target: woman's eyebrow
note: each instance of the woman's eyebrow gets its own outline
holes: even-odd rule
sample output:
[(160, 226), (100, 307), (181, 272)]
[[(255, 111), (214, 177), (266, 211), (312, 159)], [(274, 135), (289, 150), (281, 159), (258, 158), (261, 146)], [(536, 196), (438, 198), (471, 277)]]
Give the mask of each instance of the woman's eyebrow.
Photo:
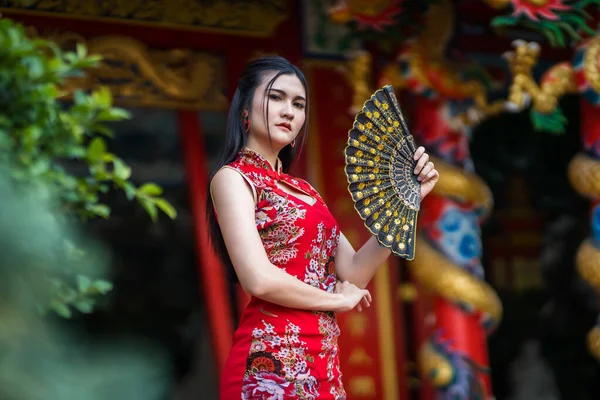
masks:
[[(283, 95), (287, 95), (287, 94), (284, 90), (273, 88), (272, 88), (269, 90), (277, 92)], [(302, 96), (299, 95), (295, 97), (295, 100), (299, 100), (306, 101), (306, 99)]]

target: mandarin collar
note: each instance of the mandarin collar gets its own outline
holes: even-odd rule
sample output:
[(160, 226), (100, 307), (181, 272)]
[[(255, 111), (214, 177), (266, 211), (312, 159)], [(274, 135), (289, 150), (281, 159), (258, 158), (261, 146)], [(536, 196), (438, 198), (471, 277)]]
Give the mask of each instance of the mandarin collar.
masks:
[(253, 150), (248, 148), (243, 148), (240, 153), (240, 157), (251, 164), (257, 167), (276, 174), (278, 175), (282, 174), (282, 165), (281, 160), (277, 157), (277, 165), (276, 169), (272, 166), (270, 162), (261, 154)]

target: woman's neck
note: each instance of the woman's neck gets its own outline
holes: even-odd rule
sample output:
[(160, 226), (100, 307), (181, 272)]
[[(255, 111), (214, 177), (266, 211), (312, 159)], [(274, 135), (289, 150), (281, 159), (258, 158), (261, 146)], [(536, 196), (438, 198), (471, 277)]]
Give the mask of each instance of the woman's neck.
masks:
[(247, 148), (263, 156), (271, 165), (274, 170), (277, 170), (278, 153), (268, 145), (261, 145), (255, 141), (249, 139), (246, 148)]

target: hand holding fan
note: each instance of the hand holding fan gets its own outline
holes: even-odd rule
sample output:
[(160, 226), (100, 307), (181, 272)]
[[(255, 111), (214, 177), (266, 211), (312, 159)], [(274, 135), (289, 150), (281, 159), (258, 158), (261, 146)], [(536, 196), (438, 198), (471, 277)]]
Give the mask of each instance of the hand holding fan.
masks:
[(418, 212), (420, 205), (420, 194), (421, 186), (414, 172), (417, 162), (413, 157), (417, 148), (404, 120), (392, 87), (388, 85), (376, 91), (365, 103), (361, 111), (356, 115), (353, 127), (350, 131), (345, 154), (345, 171), (355, 208), (371, 233), (376, 236), (381, 245), (391, 249), (394, 254), (409, 260), (414, 259), (415, 239)]

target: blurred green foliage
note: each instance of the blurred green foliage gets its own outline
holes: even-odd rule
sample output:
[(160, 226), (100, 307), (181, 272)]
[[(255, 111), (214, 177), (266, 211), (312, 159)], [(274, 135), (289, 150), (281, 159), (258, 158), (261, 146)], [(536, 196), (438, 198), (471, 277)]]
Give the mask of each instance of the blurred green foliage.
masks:
[[(106, 254), (98, 244), (84, 238), (78, 220), (64, 218), (55, 210), (64, 201), (54, 187), (41, 181), (36, 185), (15, 186), (9, 169), (0, 167), (0, 250), (0, 365), (0, 400), (160, 400), (168, 397), (173, 377), (168, 355), (155, 346), (138, 338), (113, 337), (100, 340), (79, 330), (63, 319), (49, 315), (42, 318), (36, 310), (39, 305), (54, 301), (53, 306), (61, 316), (69, 313), (68, 309), (62, 310), (58, 304), (68, 304), (86, 312), (92, 308), (88, 298), (107, 291), (111, 287), (107, 281), (90, 278), (105, 276), (108, 266)], [(80, 259), (78, 252), (64, 251), (64, 243), (77, 242), (78, 249), (85, 252), (86, 256)], [(65, 283), (69, 274), (75, 276), (76, 286), (72, 288)]]
[[(88, 55), (85, 47), (79, 44), (74, 52), (63, 51), (49, 41), (28, 36), (24, 28), (9, 19), (0, 18), (0, 166), (6, 169), (11, 184), (18, 188), (42, 187), (57, 197), (54, 211), (57, 219), (71, 219), (110, 218), (111, 208), (101, 202), (101, 195), (112, 189), (122, 190), (129, 200), (136, 200), (155, 222), (160, 210), (172, 219), (176, 218), (176, 211), (168, 201), (161, 197), (162, 189), (154, 183), (146, 183), (136, 187), (131, 180), (132, 169), (120, 158), (107, 150), (107, 141), (113, 135), (106, 123), (129, 118), (125, 110), (114, 107), (110, 91), (106, 88), (100, 88), (90, 93), (76, 91), (71, 102), (61, 101), (67, 96), (60, 91), (69, 78), (82, 76), (87, 68), (93, 68), (101, 61), (99, 56)], [(74, 308), (85, 314), (93, 311), (99, 297), (111, 291), (111, 281), (89, 274), (85, 267), (89, 255), (76, 238), (59, 236), (62, 240), (56, 241), (45, 256), (36, 260), (42, 265), (60, 258), (64, 261), (46, 269), (37, 270), (47, 287), (46, 296), (35, 296), (39, 301), (36, 306), (42, 313), (52, 311), (65, 318), (71, 317)], [(83, 172), (78, 168), (66, 168), (73, 163), (84, 166)], [(29, 239), (23, 236), (23, 246)]]

